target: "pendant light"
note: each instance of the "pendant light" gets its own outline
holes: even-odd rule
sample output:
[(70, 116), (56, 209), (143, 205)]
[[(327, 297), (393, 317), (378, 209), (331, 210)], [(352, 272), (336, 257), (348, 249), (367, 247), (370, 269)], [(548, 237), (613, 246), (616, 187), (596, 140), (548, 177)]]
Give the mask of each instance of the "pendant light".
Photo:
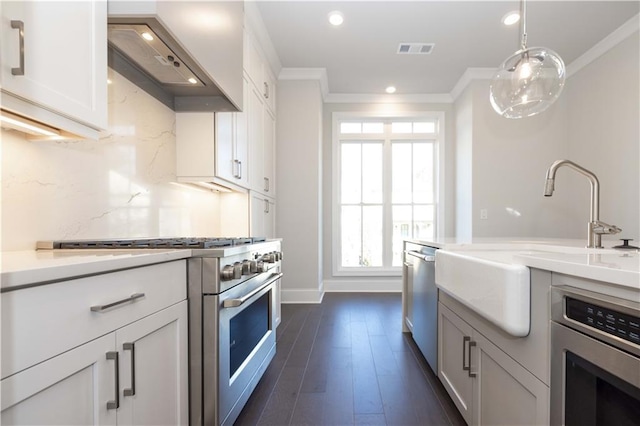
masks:
[(520, 11), (521, 18), (520, 22), (521, 42), (520, 49), (502, 63), (493, 78), (490, 87), (490, 102), (495, 111), (504, 117), (515, 119), (532, 116), (544, 111), (556, 101), (563, 89), (566, 75), (564, 63), (558, 54), (547, 48), (539, 47), (527, 48), (526, 18), (526, 5), (525, 0), (521, 0)]

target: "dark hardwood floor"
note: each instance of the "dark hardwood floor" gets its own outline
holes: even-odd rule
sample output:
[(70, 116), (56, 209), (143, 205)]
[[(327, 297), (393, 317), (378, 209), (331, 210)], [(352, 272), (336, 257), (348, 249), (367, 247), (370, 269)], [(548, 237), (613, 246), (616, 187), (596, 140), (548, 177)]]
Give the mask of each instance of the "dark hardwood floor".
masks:
[(464, 421), (411, 338), (401, 332), (401, 297), (399, 293), (326, 293), (322, 304), (282, 304), (282, 321), (277, 330), (277, 351), (275, 357), (234, 425), (465, 425)]

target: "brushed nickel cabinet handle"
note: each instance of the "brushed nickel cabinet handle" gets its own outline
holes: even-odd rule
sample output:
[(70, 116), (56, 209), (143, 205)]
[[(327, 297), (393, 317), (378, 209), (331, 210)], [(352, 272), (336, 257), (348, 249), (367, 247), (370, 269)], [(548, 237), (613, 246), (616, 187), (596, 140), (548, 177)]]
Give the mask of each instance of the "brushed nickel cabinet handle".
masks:
[(19, 29), (19, 44), (20, 60), (20, 64), (18, 68), (11, 68), (12, 75), (21, 76), (25, 75), (25, 66), (24, 43), (24, 22), (19, 20), (11, 20), (10, 24), (12, 29)]
[(238, 167), (239, 165), (238, 169), (239, 173), (238, 174), (238, 179), (241, 179), (242, 177), (242, 161), (238, 160), (237, 159), (238, 163)]
[(145, 297), (145, 293), (134, 293), (129, 297), (109, 304), (92, 306), (90, 309), (93, 312), (97, 312), (101, 313), (114, 307), (127, 303), (133, 302), (138, 299)]
[(119, 359), (118, 352), (114, 351), (111, 351), (106, 353), (107, 360), (115, 360), (115, 373), (114, 377), (115, 393), (115, 400), (107, 401), (107, 410), (115, 409), (119, 409)]
[(476, 342), (472, 341), (470, 341), (468, 347), (468, 357), (469, 361), (468, 372), (468, 376), (473, 378), (476, 377), (477, 374), (471, 371), (471, 348), (476, 346)]
[(463, 345), (462, 352), (463, 350), (462, 363), (462, 369), (465, 371), (470, 371), (470, 366), (467, 366), (465, 361), (467, 353), (466, 346), (467, 348), (467, 344), (472, 339), (468, 336), (464, 336), (463, 339)]
[(127, 350), (131, 351), (131, 387), (123, 390), (123, 396), (135, 396), (135, 343), (131, 342), (123, 343), (123, 350)]
[(239, 298), (229, 299), (223, 301), (223, 308), (231, 308), (240, 306), (267, 287), (272, 284), (283, 276), (283, 273), (274, 274), (270, 280), (260, 287), (243, 296)]

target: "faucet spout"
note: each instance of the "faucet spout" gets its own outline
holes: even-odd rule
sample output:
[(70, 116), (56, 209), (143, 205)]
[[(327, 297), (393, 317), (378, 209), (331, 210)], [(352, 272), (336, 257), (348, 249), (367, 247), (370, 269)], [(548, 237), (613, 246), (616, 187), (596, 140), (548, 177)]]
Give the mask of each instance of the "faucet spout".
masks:
[(555, 178), (557, 170), (564, 166), (568, 167), (581, 174), (589, 180), (591, 187), (590, 212), (588, 227), (588, 242), (587, 247), (592, 248), (602, 248), (601, 241), (601, 234), (594, 232), (594, 224), (599, 222), (599, 181), (595, 174), (581, 166), (569, 160), (556, 160), (547, 171), (544, 192), (544, 196), (551, 197), (554, 191)]

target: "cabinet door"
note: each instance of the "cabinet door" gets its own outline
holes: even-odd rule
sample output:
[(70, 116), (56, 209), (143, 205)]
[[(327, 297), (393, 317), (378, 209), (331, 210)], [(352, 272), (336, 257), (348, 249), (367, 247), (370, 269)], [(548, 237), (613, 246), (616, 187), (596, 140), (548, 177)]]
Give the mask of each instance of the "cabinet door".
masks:
[(266, 210), (264, 220), (264, 237), (269, 238), (275, 238), (275, 215), (276, 211), (275, 210), (276, 204), (271, 200), (265, 198), (265, 206)]
[(266, 199), (252, 192), (250, 203), (250, 236), (259, 237), (264, 237), (266, 232), (265, 225), (265, 218), (268, 202)]
[(249, 139), (249, 124), (248, 119), (249, 115), (247, 111), (249, 102), (250, 85), (246, 76), (244, 76), (243, 81), (244, 86), (243, 93), (243, 101), (244, 109), (242, 112), (234, 113), (235, 117), (235, 129), (234, 160), (238, 161), (235, 163), (238, 174), (237, 183), (244, 188), (249, 188)]
[(265, 186), (264, 161), (264, 115), (263, 111), (264, 107), (261, 93), (257, 91), (255, 87), (251, 86), (249, 97), (248, 119), (249, 123), (248, 129), (248, 133), (250, 153), (250, 171), (249, 176), (251, 184), (251, 189), (264, 193)]
[[(106, 128), (107, 124), (107, 2), (86, 0), (72, 2), (50, 1), (2, 1), (2, 53), (0, 74), (2, 90), (43, 107), (74, 119), (97, 129)], [(24, 45), (23, 54), (24, 66), (22, 72), (17, 71), (21, 63), (20, 36), (22, 32)], [(23, 24), (23, 31), (12, 27), (12, 22)], [(32, 116), (31, 110), (17, 112)]]
[(1, 408), (0, 423), (8, 425), (55, 425), (116, 425), (116, 408), (107, 409), (107, 402), (111, 401), (115, 403), (117, 394), (116, 367), (116, 359), (107, 359), (107, 353), (115, 354), (115, 334), (111, 333), (20, 372), (3, 380), (1, 384)]
[(234, 149), (235, 130), (235, 124), (236, 118), (234, 113), (215, 113), (215, 142), (212, 138), (209, 142), (212, 146), (215, 145), (215, 153), (211, 159), (215, 159), (215, 174), (216, 176), (233, 182), (237, 180), (239, 167), (236, 161)]
[(118, 424), (123, 425), (186, 425), (188, 421), (188, 370), (187, 347), (187, 301), (179, 303), (129, 325), (116, 332), (116, 343), (121, 355), (120, 383), (121, 393), (121, 405), (118, 415)]
[(470, 365), (468, 346), (473, 330), (470, 326), (442, 304), (439, 304), (438, 309), (438, 345), (439, 357), (438, 376), (457, 407), (468, 424), (472, 424), (473, 411), (473, 379), (463, 367)]
[(472, 350), (472, 371), (477, 372), (475, 382), (473, 424), (486, 425), (536, 425), (549, 424), (549, 390), (547, 386), (491, 342), (480, 334), (476, 332), (473, 339), (477, 344)]
[(264, 114), (264, 163), (263, 168), (265, 183), (265, 194), (272, 197), (276, 197), (275, 166), (275, 118), (265, 107)]

